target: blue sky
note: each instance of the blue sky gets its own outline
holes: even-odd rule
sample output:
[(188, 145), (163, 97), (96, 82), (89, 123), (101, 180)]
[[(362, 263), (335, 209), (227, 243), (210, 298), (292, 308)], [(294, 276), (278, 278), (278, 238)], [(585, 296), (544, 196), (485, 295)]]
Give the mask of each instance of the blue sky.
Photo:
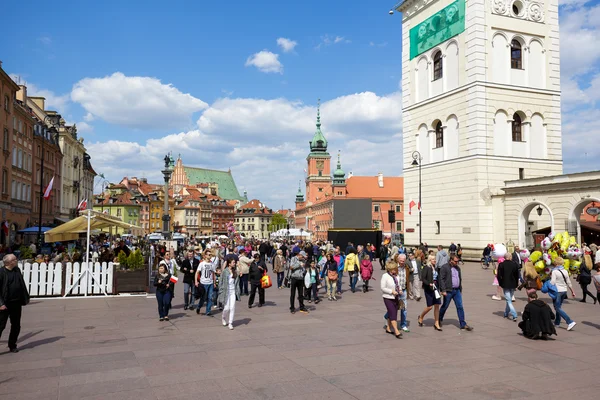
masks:
[[(298, 179), (302, 179), (308, 141), (313, 136), (317, 97), (322, 99), (323, 130), (330, 143), (331, 155), (341, 149), (343, 168), (356, 174), (401, 174), (401, 107), (399, 85), (401, 74), (401, 14), (387, 15), (394, 1), (305, 1), (297, 2), (267, 1), (189, 1), (17, 2), (7, 2), (5, 13), (13, 16), (4, 27), (13, 34), (0, 36), (0, 54), (4, 69), (27, 83), (30, 94), (45, 95), (50, 109), (58, 110), (68, 122), (76, 122), (97, 170), (113, 181), (126, 176), (144, 176), (159, 183), (162, 156), (169, 150), (182, 155), (185, 164), (222, 169), (231, 168), (240, 189), (274, 207), (292, 206)], [(563, 49), (563, 122), (565, 129), (565, 172), (598, 168), (600, 151), (590, 150), (589, 158), (576, 157), (580, 143), (600, 137), (596, 122), (600, 112), (596, 106), (600, 87), (598, 34), (600, 11), (597, 1), (568, 0), (561, 8), (561, 42)]]

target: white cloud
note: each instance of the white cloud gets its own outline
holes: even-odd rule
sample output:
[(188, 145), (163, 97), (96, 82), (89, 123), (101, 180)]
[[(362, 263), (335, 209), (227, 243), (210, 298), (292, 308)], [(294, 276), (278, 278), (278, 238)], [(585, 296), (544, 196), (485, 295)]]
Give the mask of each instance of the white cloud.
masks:
[(150, 77), (129, 77), (117, 71), (111, 75), (101, 78), (85, 78), (75, 84), (71, 93), (71, 98), (74, 102), (78, 102), (87, 112), (109, 123), (135, 128), (173, 129), (188, 126), (193, 113), (203, 110), (209, 105), (189, 94), (184, 94), (170, 84), (163, 84), (160, 80)]
[[(165, 152), (181, 153), (185, 164), (225, 170), (231, 168), (240, 192), (247, 188), (250, 197), (257, 197), (272, 207), (293, 206), (298, 179), (302, 179), (309, 148), (308, 144), (315, 132), (316, 106), (281, 98), (277, 99), (227, 98), (218, 100), (203, 112), (198, 121), (198, 129), (149, 140), (142, 144), (123, 141), (95, 142), (88, 146), (96, 169), (105, 173), (108, 179), (119, 180), (124, 175), (146, 176), (155, 182), (161, 182), (160, 169)], [(322, 130), (328, 141), (334, 169), (337, 150), (342, 150), (343, 169), (356, 173), (376, 175), (380, 170), (388, 175), (400, 175), (402, 166), (401, 157), (382, 157), (383, 154), (400, 154), (402, 144), (401, 135), (401, 97), (399, 92), (380, 97), (371, 91), (339, 97), (323, 103), (321, 107)]]
[(93, 114), (88, 112), (83, 118), (85, 122), (86, 121), (89, 122), (94, 121), (95, 118)]
[(281, 37), (277, 39), (277, 45), (281, 47), (282, 51), (288, 53), (288, 52), (292, 52), (297, 44), (297, 42), (287, 38), (286, 38)]
[(347, 39), (346, 38), (342, 36), (338, 36), (332, 37), (328, 35), (323, 35), (325, 36), (321, 36), (321, 42), (314, 48), (318, 50), (323, 47), (341, 43), (351, 43), (351, 40)]
[(374, 43), (376, 42), (370, 41), (369, 44), (372, 47), (386, 47), (388, 43), (389, 42)]
[(47, 46), (51, 44), (52, 42), (52, 41), (51, 37), (47, 36), (41, 36), (37, 38), (38, 42), (39, 42)]
[(276, 73), (283, 74), (283, 64), (279, 60), (279, 55), (266, 50), (264, 50), (254, 54), (247, 58), (245, 65), (246, 67), (250, 66), (254, 66), (260, 71), (266, 73)]
[(94, 131), (94, 127), (86, 122), (85, 121), (81, 121), (76, 123), (78, 133), (90, 133)]
[(45, 108), (48, 110), (53, 110), (63, 114), (67, 111), (70, 99), (68, 94), (60, 95), (55, 94), (53, 91), (39, 87), (35, 84), (27, 81), (22, 75), (11, 73), (9, 75), (14, 81), (27, 87), (27, 95), (30, 97), (45, 97)]

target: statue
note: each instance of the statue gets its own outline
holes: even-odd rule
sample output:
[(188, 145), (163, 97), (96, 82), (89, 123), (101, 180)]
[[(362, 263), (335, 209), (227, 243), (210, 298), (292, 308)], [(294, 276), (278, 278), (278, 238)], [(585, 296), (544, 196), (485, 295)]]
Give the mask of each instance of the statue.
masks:
[(165, 164), (165, 168), (169, 168), (170, 161), (171, 159), (169, 155), (167, 155), (169, 154), (165, 155), (164, 160)]

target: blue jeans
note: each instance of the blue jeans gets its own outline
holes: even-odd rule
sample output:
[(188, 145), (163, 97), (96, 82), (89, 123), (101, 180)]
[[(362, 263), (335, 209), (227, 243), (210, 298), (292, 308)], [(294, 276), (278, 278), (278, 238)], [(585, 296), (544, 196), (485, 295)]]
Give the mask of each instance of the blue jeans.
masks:
[(197, 308), (199, 311), (202, 306), (203, 306), (205, 300), (207, 302), (206, 309), (206, 315), (210, 314), (211, 309), (212, 305), (212, 301), (214, 285), (212, 283), (210, 284), (203, 284), (203, 286), (205, 290), (204, 296), (200, 299), (199, 298), (199, 303)]
[(515, 290), (513, 289), (503, 289), (504, 297), (505, 297), (506, 305), (504, 313), (504, 317), (508, 317), (509, 312), (512, 315), (513, 319), (517, 319), (517, 313), (512, 303), (512, 298), (514, 294)]
[(461, 291), (457, 289), (453, 289), (448, 291), (445, 297), (444, 296), (444, 301), (440, 311), (439, 321), (442, 322), (445, 314), (450, 304), (453, 299), (457, 310), (457, 314), (460, 324), (461, 329), (467, 325), (465, 320), (463, 304)]
[(187, 306), (191, 303), (192, 305), (194, 302), (194, 298), (193, 294), (194, 288), (194, 284), (192, 284), (184, 283), (184, 306), (188, 307)]
[(283, 286), (284, 278), (284, 272), (278, 272), (277, 275), (277, 287), (279, 288)]
[(248, 274), (244, 274), (244, 275), (240, 277), (239, 282), (240, 291), (240, 295), (249, 295), (248, 286), (248, 282), (249, 276)]
[(355, 292), (357, 282), (358, 278), (358, 273), (356, 272), (350, 272), (349, 275), (351, 290), (353, 292)]
[(556, 312), (555, 325), (560, 325), (561, 317), (564, 319), (567, 324), (569, 324), (573, 322), (571, 319), (562, 308), (562, 304), (564, 300), (568, 297), (566, 292), (558, 292), (556, 299), (553, 300), (554, 306)]
[(339, 271), (338, 270), (337, 288), (337, 293), (341, 293), (342, 291), (342, 287), (343, 269), (341, 272)]
[[(400, 311), (400, 325), (399, 323), (400, 328), (404, 328), (407, 327), (407, 295), (406, 290), (403, 290), (401, 294), (398, 297), (398, 299), (403, 300), (405, 306), (403, 310), (402, 309), (398, 310)], [(383, 319), (387, 320), (389, 316), (387, 312), (386, 312)]]
[(156, 291), (156, 296), (158, 305), (158, 309), (159, 317), (162, 318), (167, 317), (169, 312), (170, 305), (171, 299), (171, 292), (170, 290), (166, 290), (165, 292)]

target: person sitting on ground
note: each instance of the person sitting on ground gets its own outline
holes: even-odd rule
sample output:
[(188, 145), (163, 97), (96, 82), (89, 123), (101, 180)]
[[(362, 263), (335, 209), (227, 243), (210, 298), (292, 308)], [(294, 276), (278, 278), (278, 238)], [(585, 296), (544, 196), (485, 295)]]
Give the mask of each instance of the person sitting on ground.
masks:
[(541, 338), (545, 340), (552, 334), (557, 335), (553, 322), (555, 318), (555, 315), (550, 307), (543, 301), (539, 300), (536, 292), (528, 292), (528, 302), (522, 314), (522, 320), (519, 324), (524, 336), (531, 339)]

